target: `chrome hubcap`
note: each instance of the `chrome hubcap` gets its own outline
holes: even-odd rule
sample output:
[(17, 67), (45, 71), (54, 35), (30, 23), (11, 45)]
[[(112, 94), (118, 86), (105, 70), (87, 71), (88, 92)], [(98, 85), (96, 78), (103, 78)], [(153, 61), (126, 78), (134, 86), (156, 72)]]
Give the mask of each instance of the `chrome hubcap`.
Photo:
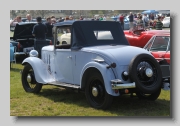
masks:
[(28, 83), (31, 83), (31, 77), (28, 73), (27, 79)]
[(145, 71), (146, 76), (148, 77), (152, 77), (153, 73), (153, 71), (149, 68), (148, 67)]
[(93, 87), (92, 90), (92, 95), (95, 97), (99, 96), (98, 95), (98, 91), (96, 87)]

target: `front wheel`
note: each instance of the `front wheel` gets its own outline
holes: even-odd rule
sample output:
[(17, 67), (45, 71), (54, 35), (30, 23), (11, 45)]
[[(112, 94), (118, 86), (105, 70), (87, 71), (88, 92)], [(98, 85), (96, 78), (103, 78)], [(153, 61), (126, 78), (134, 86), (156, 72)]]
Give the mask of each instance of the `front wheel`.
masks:
[(147, 94), (140, 92), (136, 92), (136, 96), (137, 95), (139, 99), (148, 100), (155, 101), (159, 96), (161, 92), (161, 89), (160, 89), (156, 92), (151, 94)]
[(26, 92), (35, 93), (39, 93), (42, 88), (42, 84), (36, 82), (34, 73), (33, 69), (30, 64), (26, 64), (24, 67), (24, 68), (22, 72), (21, 81), (22, 79), (22, 85), (24, 89)]
[(101, 74), (98, 71), (96, 72), (91, 73), (91, 75), (87, 80), (87, 84), (85, 88), (85, 93), (88, 103), (93, 107), (99, 109), (106, 109), (111, 106), (113, 100), (113, 96), (112, 96), (107, 93), (105, 88), (103, 79)]

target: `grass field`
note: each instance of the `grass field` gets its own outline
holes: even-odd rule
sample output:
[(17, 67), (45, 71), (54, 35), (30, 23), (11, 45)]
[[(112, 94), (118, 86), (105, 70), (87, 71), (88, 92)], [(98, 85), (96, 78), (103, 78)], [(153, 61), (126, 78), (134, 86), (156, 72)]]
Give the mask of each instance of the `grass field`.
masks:
[(24, 67), (20, 64), (21, 60), (19, 63), (13, 65), (13, 67), (10, 71), (10, 116), (151, 116), (166, 116), (164, 117), (170, 116), (170, 91), (162, 91), (160, 97), (155, 101), (139, 100), (134, 93), (134, 97), (130, 97), (130, 95), (124, 95), (115, 98), (113, 104), (111, 108), (107, 110), (98, 110), (90, 107), (86, 100), (84, 93), (79, 93), (54, 86), (44, 86), (39, 94), (26, 93), (22, 86), (21, 81), (20, 70)]

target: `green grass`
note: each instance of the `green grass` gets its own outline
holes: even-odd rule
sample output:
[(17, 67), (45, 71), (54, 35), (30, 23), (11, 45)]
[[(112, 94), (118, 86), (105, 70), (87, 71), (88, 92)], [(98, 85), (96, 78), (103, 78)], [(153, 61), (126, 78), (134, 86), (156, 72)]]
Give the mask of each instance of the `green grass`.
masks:
[(27, 93), (24, 90), (22, 86), (21, 81), (20, 70), (24, 67), (19, 63), (13, 65), (13, 67), (10, 71), (10, 116), (166, 116), (170, 116), (170, 91), (162, 91), (160, 97), (155, 101), (139, 100), (134, 93), (134, 97), (130, 97), (129, 95), (124, 95), (115, 98), (112, 105), (110, 109), (106, 110), (98, 110), (91, 107), (89, 105), (86, 101), (85, 94), (83, 93), (79, 93), (54, 86), (43, 86), (41, 91), (39, 94)]
[(13, 37), (14, 32), (10, 31), (10, 37)]

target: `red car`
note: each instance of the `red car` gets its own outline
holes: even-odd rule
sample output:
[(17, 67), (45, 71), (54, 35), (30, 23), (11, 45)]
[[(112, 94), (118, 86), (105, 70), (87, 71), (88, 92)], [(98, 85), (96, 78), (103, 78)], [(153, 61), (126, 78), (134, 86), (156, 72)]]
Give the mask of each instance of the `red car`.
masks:
[(170, 64), (170, 33), (163, 33), (165, 34), (160, 33), (162, 34), (157, 34), (152, 37), (144, 47), (144, 49), (145, 49), (151, 52), (151, 53), (155, 58), (156, 59), (158, 60), (156, 61), (160, 61), (164, 59)]
[(124, 30), (124, 33), (130, 45), (139, 47), (143, 48), (146, 44), (151, 38), (153, 36), (160, 33), (169, 33), (170, 35), (170, 30), (146, 30), (143, 28), (136, 28), (138, 27), (134, 28), (133, 30)]

